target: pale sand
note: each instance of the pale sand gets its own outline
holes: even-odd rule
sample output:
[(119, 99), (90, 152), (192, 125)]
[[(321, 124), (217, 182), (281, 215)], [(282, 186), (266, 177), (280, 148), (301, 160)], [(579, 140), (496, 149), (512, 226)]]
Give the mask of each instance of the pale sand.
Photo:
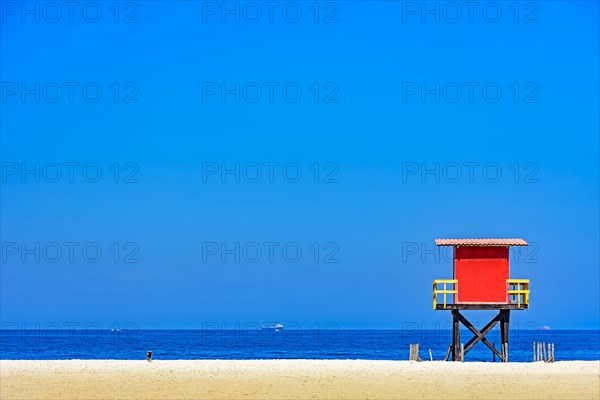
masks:
[(212, 360), (145, 361), (97, 360), (30, 361), (0, 360), (0, 398), (5, 399), (169, 399), (233, 398), (237, 399), (338, 398), (463, 399), (600, 399), (600, 361), (557, 362), (553, 364), (537, 363), (470, 363), (346, 360)]

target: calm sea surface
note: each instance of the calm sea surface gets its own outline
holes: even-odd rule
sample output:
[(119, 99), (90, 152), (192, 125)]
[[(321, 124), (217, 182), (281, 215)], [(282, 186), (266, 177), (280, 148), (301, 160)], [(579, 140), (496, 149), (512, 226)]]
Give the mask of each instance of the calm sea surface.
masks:
[[(0, 359), (145, 359), (147, 350), (152, 350), (155, 359), (363, 359), (408, 360), (410, 343), (420, 343), (420, 356), (424, 359), (429, 359), (429, 348), (435, 361), (444, 358), (451, 340), (451, 331), (427, 330), (315, 330), (284, 329), (278, 332), (270, 330), (112, 330), (4, 330), (0, 331)], [(556, 360), (600, 360), (600, 330), (536, 330), (510, 332), (510, 361), (532, 361), (532, 345), (534, 341), (554, 343)], [(480, 341), (466, 357), (466, 361), (493, 361), (492, 352)], [(498, 347), (500, 343), (499, 333), (497, 329), (486, 337)], [(467, 331), (460, 331), (465, 343), (473, 336)]]

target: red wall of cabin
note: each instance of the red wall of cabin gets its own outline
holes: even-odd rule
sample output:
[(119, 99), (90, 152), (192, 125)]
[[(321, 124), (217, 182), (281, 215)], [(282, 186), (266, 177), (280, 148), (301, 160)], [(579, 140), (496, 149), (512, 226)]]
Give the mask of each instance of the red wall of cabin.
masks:
[(507, 247), (478, 247), (465, 246), (455, 248), (454, 255), (454, 279), (458, 279), (458, 292), (455, 303), (508, 303), (506, 291), (506, 281), (509, 277), (509, 251)]

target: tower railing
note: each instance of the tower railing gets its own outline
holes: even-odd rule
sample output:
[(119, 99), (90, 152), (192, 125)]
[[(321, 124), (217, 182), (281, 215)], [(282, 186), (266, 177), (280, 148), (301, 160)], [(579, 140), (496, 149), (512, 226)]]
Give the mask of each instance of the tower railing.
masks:
[[(529, 287), (530, 279), (506, 279), (506, 289), (508, 304), (515, 304), (519, 308), (523, 307), (528, 308), (529, 304), (529, 298), (530, 292)], [(450, 302), (447, 295), (454, 295), (458, 294), (458, 280), (454, 279), (438, 279), (433, 281), (433, 308), (434, 310), (438, 309), (438, 303), (443, 305), (443, 309), (446, 309), (448, 304), (453, 304), (454, 297), (452, 297)], [(441, 301), (438, 301), (440, 296), (442, 296)]]
[[(454, 279), (439, 279), (433, 281), (433, 309), (436, 310), (437, 306), (437, 301), (438, 295), (443, 295), (443, 300), (444, 308), (446, 308), (447, 303), (447, 295), (450, 294), (454, 295), (458, 293), (458, 280)], [(448, 289), (447, 285), (452, 285), (452, 289)], [(440, 289), (439, 285), (443, 285), (444, 286)]]
[(530, 292), (529, 287), (530, 279), (507, 279), (507, 294), (509, 297), (509, 304), (517, 304), (520, 308), (522, 304), (528, 307), (529, 303), (529, 296)]

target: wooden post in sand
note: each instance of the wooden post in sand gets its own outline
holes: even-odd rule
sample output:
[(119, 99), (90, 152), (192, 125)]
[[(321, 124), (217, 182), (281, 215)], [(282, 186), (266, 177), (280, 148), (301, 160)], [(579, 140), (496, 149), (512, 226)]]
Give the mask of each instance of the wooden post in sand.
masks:
[(546, 349), (546, 343), (542, 343), (543, 358), (546, 363), (548, 360)]
[(419, 353), (419, 345), (418, 343), (416, 344), (410, 344), (410, 348), (409, 359), (411, 361), (424, 361), (420, 358)]
[(546, 343), (541, 342), (540, 345), (540, 353), (541, 361), (544, 362), (545, 362), (544, 350), (545, 344)]
[(452, 345), (449, 345), (449, 347), (445, 358), (444, 361), (448, 361), (449, 359), (449, 357), (452, 351)]

